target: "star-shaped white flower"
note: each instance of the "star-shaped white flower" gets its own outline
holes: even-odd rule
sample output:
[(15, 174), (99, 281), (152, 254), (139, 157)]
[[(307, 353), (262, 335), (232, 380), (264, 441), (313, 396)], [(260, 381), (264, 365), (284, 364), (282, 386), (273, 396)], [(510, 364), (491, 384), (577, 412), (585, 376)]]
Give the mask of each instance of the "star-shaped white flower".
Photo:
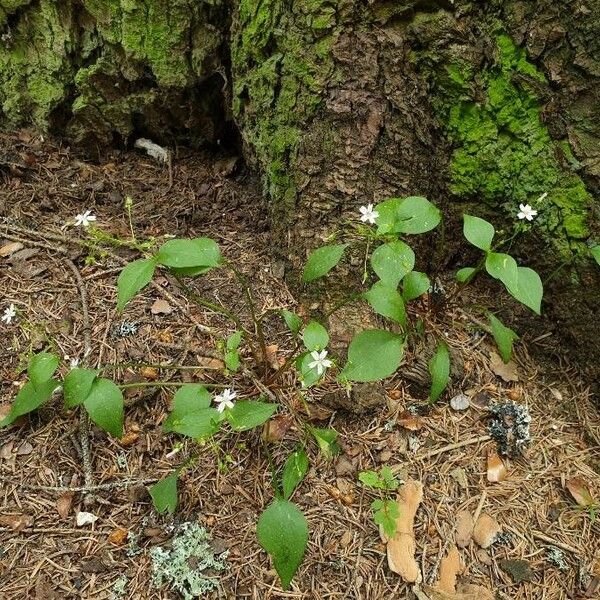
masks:
[(11, 323), (12, 319), (16, 316), (16, 309), (14, 305), (15, 304), (10, 304), (5, 310), (0, 320), (6, 323), (7, 325)]
[(75, 220), (75, 226), (89, 227), (92, 222), (96, 221), (97, 217), (92, 214), (90, 210), (88, 210), (81, 214), (76, 215)]
[(373, 204), (369, 204), (366, 206), (361, 206), (359, 210), (361, 214), (360, 220), (363, 222), (367, 222), (371, 224), (376, 224), (376, 219), (380, 214), (374, 210)]
[(520, 211), (517, 216), (521, 220), (525, 219), (528, 221), (532, 221), (537, 214), (538, 214), (537, 210), (533, 209), (529, 204), (520, 204), (519, 207)]
[(79, 359), (77, 358), (72, 358), (70, 361), (70, 368), (73, 369), (78, 367), (79, 365)]
[(227, 388), (220, 394), (215, 397), (213, 401), (217, 404), (217, 411), (221, 413), (227, 408), (231, 410), (234, 406), (233, 400), (237, 397), (237, 393), (231, 389)]
[(314, 359), (307, 366), (312, 369), (316, 367), (317, 373), (319, 376), (323, 374), (326, 368), (332, 367), (332, 361), (326, 358), (328, 353), (326, 349), (320, 352), (316, 351), (311, 352), (310, 356)]

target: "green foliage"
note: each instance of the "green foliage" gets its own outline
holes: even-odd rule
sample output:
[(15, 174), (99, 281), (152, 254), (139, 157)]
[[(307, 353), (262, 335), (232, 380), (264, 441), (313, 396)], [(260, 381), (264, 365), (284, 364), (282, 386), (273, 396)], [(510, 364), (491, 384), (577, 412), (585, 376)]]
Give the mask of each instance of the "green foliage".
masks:
[(310, 321), (305, 328), (303, 332), (303, 341), (305, 346), (309, 351), (322, 350), (326, 347), (329, 342), (329, 336), (326, 329), (319, 323), (315, 321)]
[(113, 436), (119, 438), (123, 436), (124, 404), (122, 392), (113, 381), (103, 378), (97, 378), (93, 383), (89, 392), (83, 403), (86, 410), (93, 422)]
[(416, 271), (411, 271), (403, 278), (402, 285), (402, 294), (406, 303), (419, 297), (428, 291), (431, 286), (430, 280), (426, 274)]
[(595, 245), (590, 248), (590, 251), (597, 264), (600, 265), (600, 245)]
[(257, 527), (257, 534), (260, 545), (272, 558), (274, 567), (280, 578), (283, 590), (289, 589), (290, 582), (302, 562), (308, 540), (308, 525), (306, 519), (300, 510), (292, 503), (287, 500), (276, 499), (263, 513), (259, 519)]
[(493, 336), (503, 361), (506, 363), (510, 362), (512, 351), (513, 341), (518, 339), (518, 335), (511, 329), (507, 327), (495, 316), (491, 313), (488, 313), (488, 317)]
[(394, 287), (390, 287), (382, 281), (378, 281), (373, 285), (369, 291), (365, 293), (365, 297), (375, 312), (380, 315), (387, 317), (400, 324), (405, 328), (407, 324), (406, 311), (403, 297)]
[(433, 204), (423, 197), (408, 197), (403, 199), (393, 198), (376, 205), (376, 209), (379, 214), (377, 234), (381, 235), (393, 233), (406, 234), (418, 234), (430, 231), (436, 227), (441, 220), (441, 212)]
[(169, 240), (161, 246), (155, 260), (164, 266), (181, 269), (183, 268), (216, 267), (221, 264), (221, 257), (218, 245), (211, 238), (197, 238), (193, 239), (177, 239)]
[(430, 402), (436, 402), (448, 384), (450, 372), (450, 356), (447, 344), (444, 342), (440, 342), (434, 355), (429, 362), (428, 366), (432, 379), (430, 394)]
[(486, 257), (485, 267), (487, 271), (492, 277), (501, 281), (509, 291), (517, 288), (518, 280), (518, 267), (516, 261), (510, 255), (502, 253), (489, 252)]
[(399, 505), (395, 500), (387, 499), (378, 499), (373, 501), (371, 506), (374, 514), (373, 515), (374, 522), (381, 527), (388, 538), (394, 536), (397, 529), (396, 521), (400, 514)]
[(543, 295), (543, 285), (541, 279), (535, 270), (525, 267), (518, 267), (518, 273), (517, 286), (513, 289), (509, 289), (509, 292), (519, 301), (532, 310), (537, 314), (541, 314), (541, 303)]
[(478, 269), (471, 267), (466, 267), (460, 269), (456, 274), (456, 279), (461, 283), (467, 283), (471, 281)]
[(27, 371), (29, 379), (34, 386), (39, 386), (51, 379), (59, 365), (60, 360), (57, 355), (43, 352), (33, 356), (29, 363)]
[(371, 488), (392, 491), (397, 489), (400, 483), (394, 476), (390, 467), (385, 466), (381, 468), (379, 473), (372, 471), (363, 471), (359, 473), (359, 480), (365, 485)]
[(178, 501), (178, 497), (177, 486), (179, 471), (174, 471), (165, 478), (150, 487), (149, 490), (155, 509), (160, 513), (166, 512), (170, 514), (174, 514)]
[(345, 249), (349, 244), (341, 244), (337, 245), (330, 245), (321, 247), (313, 251), (310, 255), (305, 266), (302, 276), (302, 282), (308, 283), (325, 275), (335, 267), (341, 259)]
[(288, 501), (295, 489), (304, 478), (309, 468), (309, 462), (308, 457), (304, 449), (300, 448), (292, 453), (287, 459), (283, 469), (282, 478), (283, 498)]
[(97, 372), (90, 369), (74, 368), (66, 376), (63, 383), (63, 393), (65, 404), (65, 408), (70, 409), (82, 404), (90, 394), (94, 382), (97, 376)]
[(408, 245), (401, 241), (397, 240), (380, 246), (372, 253), (371, 262), (373, 269), (380, 279), (389, 287), (396, 288), (403, 277), (409, 273), (413, 269), (415, 262), (415, 256), (413, 251)]
[(302, 319), (296, 314), (288, 310), (284, 309), (281, 312), (281, 313), (288, 327), (294, 336), (297, 336), (300, 331), (302, 327)]
[(202, 439), (212, 436), (218, 431), (222, 416), (215, 408), (211, 408), (211, 394), (200, 384), (186, 384), (179, 389), (173, 399), (173, 408), (163, 425), (164, 432), (175, 432), (196, 439)]
[(466, 239), (472, 244), (478, 248), (485, 251), (490, 251), (493, 238), (495, 234), (495, 229), (490, 223), (483, 219), (465, 214), (463, 217), (464, 221), (463, 228), (463, 232)]
[(404, 338), (397, 334), (383, 330), (367, 330), (359, 333), (353, 338), (348, 349), (348, 361), (339, 376), (340, 380), (347, 380), (361, 382), (375, 381), (383, 379), (394, 373), (401, 363), (404, 347)]
[(241, 364), (240, 356), (238, 350), (240, 344), (242, 339), (242, 331), (238, 331), (227, 338), (224, 359), (226, 366), (229, 371), (236, 372)]
[(314, 385), (323, 377), (324, 373), (320, 375), (315, 367), (311, 367), (309, 366), (314, 360), (310, 352), (306, 352), (299, 355), (296, 360), (296, 367), (300, 375), (300, 377), (303, 387), (309, 388)]
[(257, 401), (237, 401), (233, 408), (226, 412), (226, 417), (235, 431), (244, 431), (261, 425), (265, 422), (276, 412), (277, 408), (276, 404)]
[(156, 261), (153, 259), (139, 259), (128, 264), (121, 272), (117, 281), (118, 298), (117, 303), (117, 311), (121, 312), (129, 301), (152, 280), (156, 266)]
[(341, 449), (337, 441), (338, 432), (333, 429), (316, 428), (309, 426), (307, 428), (309, 432), (315, 439), (323, 456), (328, 459), (331, 459), (339, 453)]
[(19, 391), (14, 401), (9, 413), (0, 423), (0, 427), (6, 426), (11, 424), (19, 417), (35, 410), (49, 399), (54, 391), (59, 387), (60, 383), (52, 379), (36, 386), (31, 382), (26, 383), (24, 387)]

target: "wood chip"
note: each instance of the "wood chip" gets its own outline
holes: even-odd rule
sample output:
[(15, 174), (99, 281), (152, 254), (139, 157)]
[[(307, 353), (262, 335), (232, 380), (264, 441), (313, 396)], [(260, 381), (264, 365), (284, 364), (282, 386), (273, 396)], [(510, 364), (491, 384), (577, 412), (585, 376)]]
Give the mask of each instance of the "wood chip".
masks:
[(469, 511), (464, 510), (457, 513), (455, 527), (455, 542), (459, 547), (464, 548), (468, 546), (472, 538), (474, 523), (473, 517)]
[(473, 540), (482, 548), (487, 548), (492, 545), (495, 540), (497, 535), (501, 532), (501, 528), (495, 519), (486, 513), (482, 513), (475, 524), (473, 531)]
[(120, 546), (124, 545), (128, 538), (128, 530), (123, 528), (117, 528), (108, 536), (107, 541), (112, 544), (116, 546)]
[(436, 585), (436, 587), (439, 591), (451, 593), (456, 593), (457, 575), (462, 572), (462, 568), (459, 551), (456, 546), (452, 546), (445, 557), (441, 561), (439, 569), (439, 579)]
[(7, 257), (24, 248), (23, 244), (19, 242), (10, 242), (0, 247), (0, 257)]

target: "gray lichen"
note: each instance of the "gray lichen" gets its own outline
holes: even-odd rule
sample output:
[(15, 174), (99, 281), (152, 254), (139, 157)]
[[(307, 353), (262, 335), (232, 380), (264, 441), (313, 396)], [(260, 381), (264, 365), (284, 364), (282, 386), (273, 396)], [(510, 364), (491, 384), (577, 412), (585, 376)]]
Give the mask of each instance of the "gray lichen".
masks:
[(170, 548), (156, 547), (150, 551), (153, 571), (153, 583), (157, 588), (167, 584), (172, 590), (180, 593), (185, 600), (191, 600), (219, 588), (218, 573), (228, 568), (226, 561), (228, 552), (216, 553), (210, 543), (210, 537), (206, 530), (196, 523), (187, 522), (181, 525), (177, 530), (173, 538)]

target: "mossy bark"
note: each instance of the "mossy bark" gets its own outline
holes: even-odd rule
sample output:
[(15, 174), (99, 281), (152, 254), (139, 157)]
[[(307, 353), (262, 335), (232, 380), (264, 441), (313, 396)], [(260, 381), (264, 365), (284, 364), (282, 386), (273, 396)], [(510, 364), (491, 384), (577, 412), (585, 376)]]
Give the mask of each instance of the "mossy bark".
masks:
[(215, 142), (223, 135), (224, 121), (233, 116), (241, 133), (246, 159), (262, 174), (272, 216), (276, 250), (298, 266), (307, 250), (320, 244), (363, 204), (398, 195), (423, 195), (444, 208), (447, 222), (444, 251), (428, 254), (429, 268), (440, 270), (462, 266), (471, 259), (460, 244), (460, 213), (467, 211), (489, 218), (508, 238), (514, 231), (519, 202), (532, 204), (540, 215), (510, 249), (524, 263), (538, 268), (548, 284), (546, 309), (562, 334), (572, 337), (571, 348), (588, 354), (587, 365), (600, 364), (600, 343), (595, 338), (600, 292), (600, 271), (589, 255), (589, 244), (600, 243), (600, 5), (597, 0), (493, 0), (486, 2), (463, 0), (115, 0), (0, 0), (0, 111), (6, 126), (31, 121), (87, 144), (127, 143), (133, 135), (149, 135), (158, 141)]

